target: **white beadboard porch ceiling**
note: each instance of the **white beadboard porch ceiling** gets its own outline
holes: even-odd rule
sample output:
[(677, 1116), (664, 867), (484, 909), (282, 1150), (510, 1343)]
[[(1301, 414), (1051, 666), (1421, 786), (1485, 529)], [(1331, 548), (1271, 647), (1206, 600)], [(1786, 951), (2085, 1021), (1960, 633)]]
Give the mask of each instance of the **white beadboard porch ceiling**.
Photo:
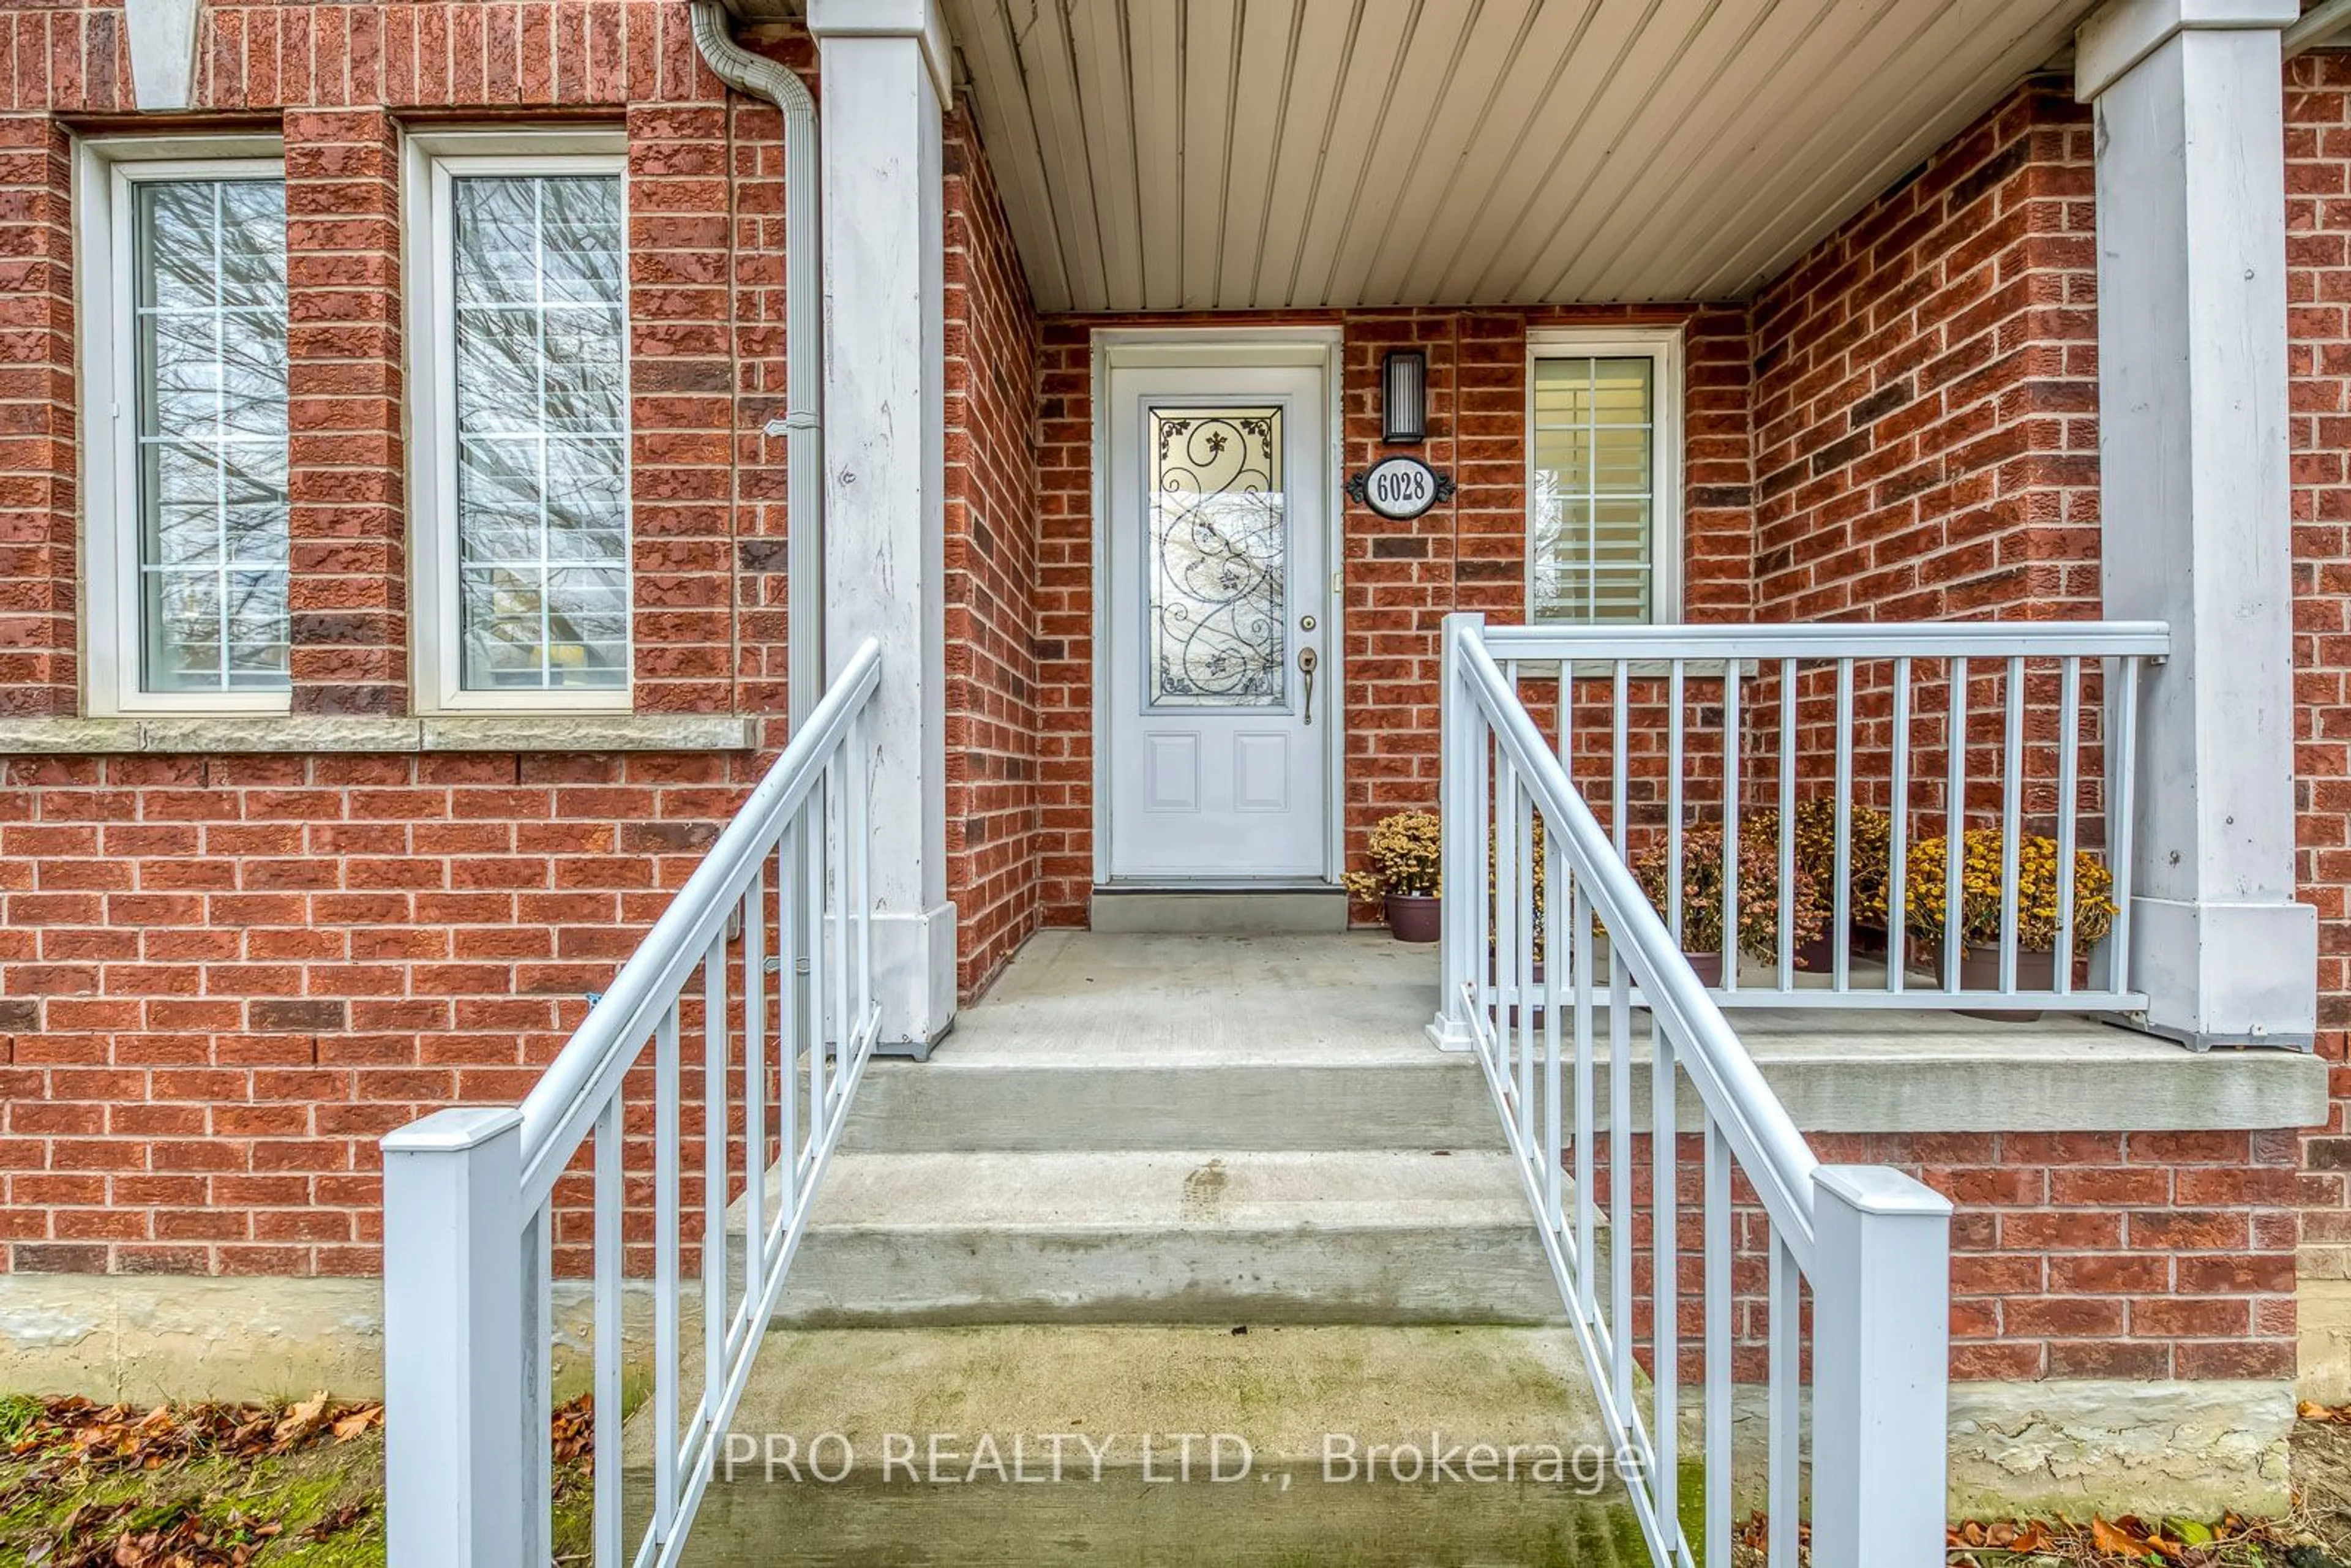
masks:
[(980, 130), (1040, 309), (1086, 311), (1715, 299), (1743, 298), (2064, 47), (2093, 0), (945, 0)]

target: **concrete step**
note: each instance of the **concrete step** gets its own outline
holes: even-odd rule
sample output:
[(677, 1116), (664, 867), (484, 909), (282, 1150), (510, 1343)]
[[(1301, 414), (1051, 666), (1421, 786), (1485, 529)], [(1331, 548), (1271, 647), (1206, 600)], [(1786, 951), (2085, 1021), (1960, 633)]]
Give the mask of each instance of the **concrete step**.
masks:
[(1090, 926), (1094, 933), (1245, 936), (1317, 934), (1338, 936), (1348, 929), (1348, 895), (1343, 888), (1318, 885), (1299, 888), (1227, 890), (1209, 888), (1152, 889), (1137, 888), (1097, 888), (1090, 900)]
[[(1117, 1563), (1122, 1568), (1653, 1568), (1622, 1483), (1612, 1479), (1589, 1497), (1575, 1484), (1322, 1484), (1319, 1476), (1258, 1469), (1248, 1484), (1153, 1484), (1113, 1475), (1100, 1484), (921, 1486), (853, 1479), (842, 1484), (718, 1485), (707, 1490), (680, 1562), (686, 1568), (1059, 1568)], [(627, 1539), (640, 1539), (642, 1508)]]
[(1322, 939), (1125, 936), (1051, 931), (1036, 936), (994, 988), (923, 1061), (876, 1061), (860, 1091), (843, 1146), (856, 1151), (1301, 1150), (1499, 1148), (1499, 1133), (1475, 1061), (1435, 1051), (1421, 1032), (1434, 1010), (1437, 977), (1433, 953), (1373, 935)]
[(1188, 1151), (846, 1155), (837, 1156), (776, 1314), (777, 1323), (825, 1326), (1053, 1322), (1319, 1323), (1536, 1323), (1555, 1321), (1561, 1305), (1507, 1156), (1488, 1153)]
[(1376, 1045), (1255, 1047), (1218, 1041), (1157, 1054), (989, 1047), (966, 1050), (953, 1038), (926, 1062), (878, 1059), (871, 1064), (843, 1133), (843, 1149), (864, 1154), (969, 1151), (1047, 1152), (1090, 1149), (1240, 1151), (1389, 1150), (1499, 1147), (1500, 1137), (1488, 1090), (1473, 1058), (1437, 1052), (1421, 1040)]
[[(1646, 1564), (1572, 1339), (1563, 1331), (1501, 1328), (1224, 1328), (1067, 1326), (809, 1332), (771, 1335), (732, 1426), (733, 1470), (722, 1467), (696, 1520), (685, 1562), (705, 1567), (863, 1564), (936, 1568), (1097, 1563), (1182, 1565), (1569, 1564), (1597, 1568)], [(632, 1469), (649, 1450), (647, 1410), (628, 1428)]]

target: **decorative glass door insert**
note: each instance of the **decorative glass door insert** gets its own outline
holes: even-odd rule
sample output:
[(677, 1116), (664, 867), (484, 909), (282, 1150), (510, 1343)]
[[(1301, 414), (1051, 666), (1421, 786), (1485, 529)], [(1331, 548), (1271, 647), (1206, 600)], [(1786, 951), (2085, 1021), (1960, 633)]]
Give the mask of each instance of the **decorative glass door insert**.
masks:
[(1147, 411), (1150, 526), (1146, 627), (1151, 708), (1282, 709), (1288, 706), (1287, 677), (1290, 543), (1283, 470), (1283, 410), (1280, 407), (1211, 407), (1154, 404)]

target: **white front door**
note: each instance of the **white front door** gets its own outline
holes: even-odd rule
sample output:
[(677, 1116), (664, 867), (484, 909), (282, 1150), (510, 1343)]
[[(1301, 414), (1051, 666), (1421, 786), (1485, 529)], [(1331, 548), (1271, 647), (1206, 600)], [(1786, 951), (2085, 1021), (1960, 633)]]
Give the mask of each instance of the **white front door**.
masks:
[(1110, 875), (1115, 880), (1235, 883), (1325, 879), (1335, 691), (1331, 677), (1327, 388), (1321, 365), (1112, 366), (1106, 376), (1108, 614), (1097, 659), (1107, 661)]

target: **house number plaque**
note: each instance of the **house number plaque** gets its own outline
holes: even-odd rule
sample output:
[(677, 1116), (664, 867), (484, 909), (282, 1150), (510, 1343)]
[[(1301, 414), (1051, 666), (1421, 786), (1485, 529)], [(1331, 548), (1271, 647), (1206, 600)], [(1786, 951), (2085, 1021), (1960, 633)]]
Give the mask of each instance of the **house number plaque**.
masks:
[(1414, 519), (1453, 495), (1456, 486), (1451, 476), (1437, 474), (1419, 459), (1405, 455), (1391, 455), (1347, 481), (1349, 497), (1393, 521)]

